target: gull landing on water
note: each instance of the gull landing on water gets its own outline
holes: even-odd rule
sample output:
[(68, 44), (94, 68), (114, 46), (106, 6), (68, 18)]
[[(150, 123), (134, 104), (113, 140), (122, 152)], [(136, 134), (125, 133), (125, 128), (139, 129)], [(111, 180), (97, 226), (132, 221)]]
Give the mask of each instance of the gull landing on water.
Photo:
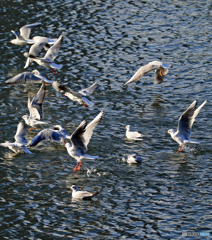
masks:
[(73, 133), (70, 138), (71, 143), (65, 143), (65, 147), (67, 148), (68, 154), (72, 157), (77, 160), (77, 164), (74, 169), (74, 171), (80, 170), (82, 162), (83, 161), (89, 159), (95, 159), (99, 157), (97, 156), (93, 156), (86, 154), (87, 148), (87, 146), (89, 143), (93, 133), (93, 131), (102, 118), (104, 114), (103, 110), (88, 124), (88, 126), (86, 120), (82, 121), (75, 131)]
[(178, 127), (177, 131), (173, 130), (174, 129), (170, 129), (166, 132), (169, 133), (171, 135), (172, 139), (176, 141), (180, 146), (178, 151), (176, 152), (178, 153), (182, 151), (185, 145), (190, 143), (193, 144), (200, 144), (200, 142), (190, 140), (191, 130), (196, 117), (199, 113), (202, 108), (206, 103), (207, 102), (206, 100), (195, 110), (197, 103), (196, 99), (180, 117), (178, 123)]
[(24, 123), (20, 122), (19, 123), (17, 126), (17, 130), (16, 133), (14, 137), (16, 142), (12, 143), (8, 141), (7, 141), (4, 143), (0, 143), (0, 146), (7, 147), (11, 150), (16, 153), (26, 153), (31, 154), (33, 153), (29, 151), (26, 146), (27, 145), (27, 141), (26, 141), (25, 137), (27, 133), (27, 129), (25, 128)]
[(154, 61), (147, 64), (148, 65), (143, 66), (137, 70), (137, 71), (128, 82), (127, 82), (123, 85), (126, 85), (133, 82), (137, 80), (144, 75), (152, 71), (153, 70), (155, 70), (154, 80), (154, 84), (158, 84), (162, 83), (165, 76), (168, 72), (168, 69), (174, 67), (171, 65), (169, 65), (165, 63), (163, 63), (159, 61)]
[(99, 194), (99, 192), (91, 193), (87, 191), (80, 191), (78, 187), (76, 185), (73, 185), (67, 189), (71, 189), (72, 191), (72, 198), (81, 199), (85, 200), (90, 199), (94, 196), (98, 194)]

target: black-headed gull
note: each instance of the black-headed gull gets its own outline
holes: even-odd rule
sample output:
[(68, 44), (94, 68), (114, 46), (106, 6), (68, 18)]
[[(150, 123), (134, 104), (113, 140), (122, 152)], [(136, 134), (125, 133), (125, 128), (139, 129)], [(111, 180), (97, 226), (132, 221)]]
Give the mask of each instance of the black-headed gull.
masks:
[(142, 137), (146, 135), (143, 135), (140, 133), (136, 131), (134, 131), (132, 130), (132, 126), (130, 125), (128, 125), (124, 128), (126, 128), (126, 135), (127, 139), (136, 140), (143, 140)]
[[(63, 41), (63, 37), (61, 34), (60, 36), (54, 44), (54, 45), (49, 48), (44, 57), (41, 58), (36, 56), (37, 54), (35, 56), (31, 56), (34, 54), (29, 54), (30, 59), (31, 58), (40, 65), (47, 68), (51, 68), (54, 74), (55, 73), (54, 68), (59, 69), (61, 69), (63, 65), (59, 64), (56, 64), (54, 61), (55, 58), (57, 57), (58, 53)], [(39, 43), (39, 42), (35, 43), (35, 44)], [(41, 44), (42, 42), (42, 41), (40, 42)], [(26, 57), (26, 54), (25, 55)]]
[(76, 185), (73, 185), (67, 189), (71, 189), (72, 191), (72, 198), (80, 199), (87, 200), (85, 199), (90, 199), (94, 196), (98, 194), (100, 192), (91, 193), (87, 191), (80, 191)]
[(193, 144), (200, 144), (200, 142), (190, 140), (191, 130), (196, 117), (199, 113), (202, 108), (206, 103), (207, 102), (206, 100), (195, 110), (197, 103), (196, 99), (180, 117), (178, 123), (178, 127), (177, 131), (173, 130), (174, 129), (170, 129), (166, 132), (169, 133), (171, 135), (172, 139), (176, 141), (180, 146), (178, 151), (177, 152), (178, 154), (181, 150), (182, 152), (185, 145), (190, 143)]
[(31, 154), (33, 153), (29, 151), (26, 146), (27, 145), (27, 141), (26, 141), (25, 137), (27, 133), (27, 129), (25, 127), (23, 122), (19, 122), (18, 126), (17, 124), (17, 129), (16, 133), (14, 137), (15, 138), (15, 142), (11, 143), (12, 142), (7, 141), (4, 143), (0, 143), (0, 146), (7, 147), (11, 150), (16, 153), (26, 153)]
[[(26, 124), (34, 128), (37, 125), (48, 124), (47, 122), (39, 121), (44, 118), (44, 114), (42, 106), (46, 92), (46, 88), (44, 83), (43, 83), (37, 94), (33, 99), (32, 102), (29, 95), (28, 96), (28, 108), (31, 116), (25, 115), (21, 117), (25, 120)], [(30, 130), (32, 130), (31, 128)]]
[(80, 169), (82, 162), (83, 161), (87, 159), (95, 159), (99, 157), (97, 156), (86, 155), (87, 148), (87, 144), (88, 145), (92, 136), (93, 132), (94, 129), (102, 118), (104, 113), (102, 110), (87, 126), (87, 122), (85, 120), (81, 122), (79, 126), (77, 128), (72, 134), (70, 139), (71, 143), (66, 143), (65, 146), (67, 148), (68, 154), (72, 157), (77, 160), (77, 164), (74, 169), (74, 171), (80, 170)]
[(32, 72), (24, 72), (17, 75), (5, 81), (5, 84), (15, 84), (31, 82), (36, 83), (40, 83), (44, 82), (48, 84), (50, 84), (54, 81), (48, 80), (48, 79), (44, 77), (44, 75), (37, 70), (33, 70)]
[(68, 134), (66, 130), (59, 125), (56, 125), (52, 128), (54, 129), (45, 129), (39, 132), (27, 145), (27, 147), (31, 147), (35, 146), (42, 141), (51, 141), (60, 142), (64, 142), (64, 139), (70, 139), (71, 136)]
[(96, 87), (98, 86), (98, 83), (96, 82), (89, 87), (81, 90), (78, 92), (76, 92), (67, 87), (63, 85), (62, 85), (56, 81), (55, 80), (52, 84), (53, 87), (56, 91), (65, 92), (64, 96), (66, 96), (73, 101), (75, 101), (79, 103), (80, 104), (82, 104), (87, 107), (91, 107), (95, 104), (89, 100), (85, 97), (91, 95)]
[(24, 26), (20, 28), (20, 34), (15, 32), (16, 31), (11, 30), (11, 32), (15, 34), (16, 38), (16, 39), (11, 40), (10, 43), (17, 45), (22, 45), (33, 44), (36, 42), (33, 40), (29, 39), (30, 34), (31, 30), (32, 29), (42, 25), (42, 23), (32, 23), (34, 24), (29, 24)]
[(169, 65), (165, 63), (158, 61), (154, 61), (147, 64), (148, 65), (143, 66), (140, 68), (138, 70), (132, 77), (129, 81), (124, 84), (125, 85), (126, 85), (133, 82), (137, 80), (144, 75), (152, 71), (153, 70), (155, 70), (154, 83), (154, 84), (158, 84), (162, 83), (165, 76), (168, 72), (168, 69), (174, 67), (171, 65)]
[(139, 156), (135, 154), (130, 154), (132, 155), (128, 155), (127, 159), (127, 163), (131, 164), (135, 164), (140, 163), (142, 162), (142, 158)]

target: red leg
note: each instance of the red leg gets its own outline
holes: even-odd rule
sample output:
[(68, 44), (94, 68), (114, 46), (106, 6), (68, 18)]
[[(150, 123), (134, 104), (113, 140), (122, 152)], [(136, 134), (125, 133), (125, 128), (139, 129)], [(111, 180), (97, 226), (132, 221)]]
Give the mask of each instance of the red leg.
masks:
[(77, 168), (79, 164), (78, 162), (76, 166), (75, 165), (74, 171), (77, 171)]
[(184, 147), (185, 146), (180, 146), (179, 150), (175, 153), (177, 153), (182, 152)]
[(82, 163), (82, 161), (81, 161), (77, 169), (78, 170), (80, 170)]
[(56, 74), (56, 73), (53, 68), (51, 68), (54, 74)]

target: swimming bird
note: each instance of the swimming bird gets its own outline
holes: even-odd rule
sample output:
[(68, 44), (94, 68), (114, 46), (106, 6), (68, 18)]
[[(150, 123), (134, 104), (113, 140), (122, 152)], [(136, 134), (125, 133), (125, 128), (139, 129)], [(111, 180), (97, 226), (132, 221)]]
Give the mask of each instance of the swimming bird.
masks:
[(87, 191), (80, 191), (78, 187), (76, 185), (73, 185), (67, 189), (71, 189), (72, 191), (72, 198), (83, 199), (83, 200), (90, 199), (94, 196), (98, 194), (100, 192), (91, 193)]
[[(54, 74), (56, 74), (56, 71), (55, 73), (54, 68), (59, 69), (61, 69), (63, 65), (59, 64), (56, 64), (54, 61), (55, 58), (57, 57), (58, 53), (63, 41), (63, 37), (61, 34), (60, 36), (54, 44), (54, 45), (49, 48), (44, 57), (41, 58), (36, 56), (38, 54), (34, 55), (29, 53), (29, 57), (31, 58), (40, 65), (47, 68), (51, 68)], [(44, 41), (42, 40), (40, 43), (41, 43)], [(36, 44), (39, 43), (39, 42), (34, 43)], [(27, 56), (27, 54), (24, 55)]]
[(127, 159), (127, 163), (131, 164), (135, 164), (140, 163), (142, 162), (142, 158), (141, 157), (136, 155), (137, 154), (130, 154), (132, 155), (128, 155)]
[(178, 123), (178, 127), (177, 131), (173, 130), (174, 129), (170, 129), (166, 132), (169, 133), (171, 135), (172, 139), (176, 141), (180, 146), (178, 151), (176, 152), (178, 153), (182, 151), (185, 145), (190, 143), (193, 144), (200, 144), (200, 142), (190, 140), (191, 131), (193, 123), (194, 123), (195, 119), (204, 105), (205, 105), (207, 101), (206, 100), (195, 110), (197, 103), (196, 99), (180, 117)]
[(49, 80), (46, 78), (45, 78), (43, 74), (37, 70), (33, 70), (32, 72), (24, 72), (17, 75), (5, 81), (5, 84), (14, 84), (25, 83), (29, 82), (40, 83), (44, 82), (48, 84), (48, 83), (52, 83), (54, 81)]
[(174, 67), (171, 65), (169, 65), (165, 63), (158, 61), (153, 61), (144, 66), (140, 67), (137, 71), (128, 82), (127, 82), (123, 85), (126, 85), (137, 80), (144, 75), (152, 71), (153, 70), (155, 70), (154, 80), (154, 84), (158, 84), (162, 83), (165, 76), (168, 72), (168, 69)]
[(98, 86), (98, 83), (96, 82), (89, 87), (81, 90), (78, 92), (76, 92), (67, 87), (63, 85), (62, 85), (56, 81), (55, 80), (52, 84), (53, 87), (56, 91), (65, 92), (64, 96), (66, 96), (73, 101), (78, 102), (80, 104), (82, 104), (87, 107), (91, 107), (95, 104), (85, 97), (91, 95), (96, 87)]
[(33, 24), (29, 24), (24, 26), (20, 28), (20, 34), (15, 32), (16, 31), (11, 30), (11, 32), (15, 34), (16, 38), (16, 39), (11, 40), (10, 43), (17, 45), (22, 45), (33, 44), (36, 42), (33, 40), (29, 39), (30, 34), (31, 30), (37, 27), (42, 25), (42, 23), (31, 23)]
[(44, 140), (51, 141), (60, 142), (64, 142), (64, 139), (70, 139), (71, 136), (68, 134), (66, 130), (59, 125), (56, 125), (52, 128), (54, 129), (45, 129), (39, 132), (27, 145), (27, 147), (31, 147), (35, 146), (42, 141), (46, 141)]
[(65, 143), (65, 147), (67, 148), (68, 154), (72, 157), (77, 160), (77, 164), (74, 169), (74, 171), (80, 170), (81, 165), (83, 160), (91, 159), (95, 159), (99, 157), (97, 156), (86, 155), (87, 147), (89, 143), (93, 133), (93, 131), (99, 122), (102, 118), (104, 113), (102, 110), (87, 126), (87, 124), (86, 120), (82, 121), (75, 131), (74, 131), (70, 139), (71, 143)]
[(17, 129), (16, 133), (14, 137), (15, 138), (15, 142), (11, 143), (12, 142), (7, 141), (4, 143), (0, 143), (0, 146), (7, 147), (11, 150), (16, 153), (26, 153), (31, 154), (33, 153), (29, 151), (26, 146), (27, 145), (27, 141), (26, 141), (25, 137), (27, 133), (27, 129), (25, 127), (23, 122), (19, 122), (18, 126), (17, 124)]
[(25, 120), (26, 124), (32, 127), (34, 127), (29, 129), (30, 130), (32, 130), (36, 125), (44, 124), (48, 124), (47, 122), (39, 121), (44, 118), (44, 114), (42, 106), (46, 92), (46, 88), (44, 83), (43, 83), (37, 94), (33, 99), (32, 102), (28, 93), (28, 108), (31, 116), (25, 115), (21, 117)]
[(132, 126), (130, 125), (128, 125), (124, 128), (126, 128), (126, 136), (128, 139), (135, 140), (144, 140), (140, 137), (146, 136), (144, 135), (143, 135), (140, 133), (136, 131), (134, 131), (132, 130)]

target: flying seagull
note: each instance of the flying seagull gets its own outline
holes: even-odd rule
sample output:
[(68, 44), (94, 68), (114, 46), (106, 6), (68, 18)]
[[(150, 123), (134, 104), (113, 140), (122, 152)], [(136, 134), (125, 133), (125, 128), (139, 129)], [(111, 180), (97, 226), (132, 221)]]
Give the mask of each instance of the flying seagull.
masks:
[(74, 171), (80, 170), (81, 165), (83, 160), (90, 159), (95, 159), (99, 157), (97, 156), (93, 156), (86, 154), (87, 148), (87, 146), (89, 143), (93, 133), (93, 131), (102, 118), (104, 113), (102, 110), (87, 126), (87, 124), (86, 120), (82, 121), (75, 131), (73, 133), (70, 138), (71, 143), (66, 143), (65, 146), (67, 148), (68, 154), (72, 157), (77, 160), (77, 164), (74, 169)]
[(172, 139), (176, 141), (180, 146), (178, 151), (176, 152), (178, 153), (182, 151), (185, 145), (190, 143), (193, 144), (200, 144), (200, 142), (190, 140), (191, 131), (193, 123), (194, 123), (195, 119), (204, 105), (205, 105), (207, 101), (205, 100), (196, 110), (197, 101), (195, 100), (180, 117), (178, 123), (178, 127), (177, 131), (173, 130), (174, 129), (170, 129), (166, 132), (169, 133), (171, 135)]
[(144, 66), (140, 67), (138, 70), (132, 77), (129, 81), (124, 84), (125, 85), (126, 85), (133, 82), (137, 80), (144, 75), (154, 70), (155, 70), (154, 80), (154, 84), (158, 84), (162, 83), (165, 76), (168, 72), (168, 69), (174, 67), (171, 65), (169, 65), (165, 63), (163, 63), (159, 61), (153, 61)]

